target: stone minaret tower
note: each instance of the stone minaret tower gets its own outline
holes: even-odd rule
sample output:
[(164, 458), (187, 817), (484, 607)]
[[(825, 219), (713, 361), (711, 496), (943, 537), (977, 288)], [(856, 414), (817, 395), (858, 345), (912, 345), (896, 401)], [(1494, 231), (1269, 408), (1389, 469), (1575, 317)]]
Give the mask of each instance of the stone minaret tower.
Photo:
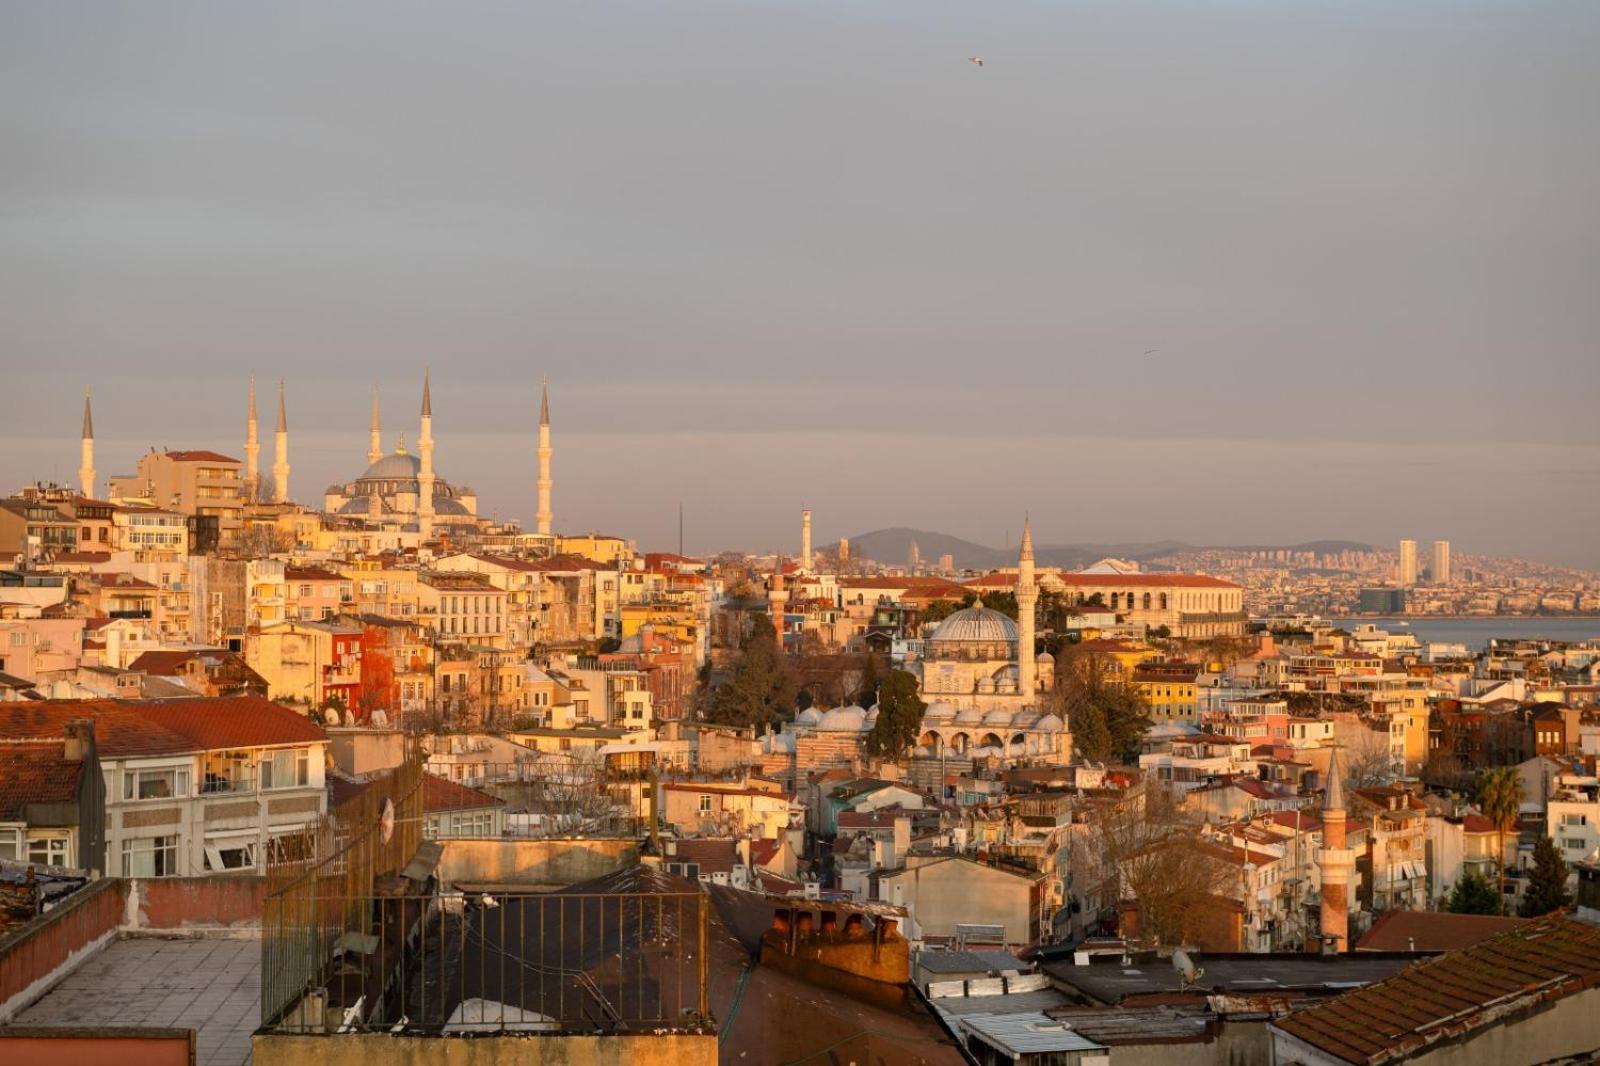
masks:
[(1354, 854), (1346, 845), (1346, 817), (1339, 749), (1335, 746), (1330, 758), (1322, 812), (1323, 830), (1323, 848), (1321, 860), (1321, 907), (1320, 922), (1323, 953), (1341, 953), (1348, 950), (1349, 917), (1348, 912), (1350, 875), (1354, 865)]
[(783, 652), (783, 628), (785, 609), (789, 596), (785, 586), (782, 559), (777, 557), (768, 593), (769, 609), (772, 623), (776, 632), (776, 638), (779, 651)]
[(245, 451), (245, 482), (244, 487), (248, 501), (257, 502), (260, 498), (260, 480), (259, 465), (260, 449), (256, 400), (255, 379), (252, 371), (249, 381)]
[(89, 393), (86, 389), (80, 455), (80, 467), (78, 473), (81, 493), (84, 497), (93, 498), (96, 479), (96, 472), (94, 462), (94, 448), (91, 406)]
[(803, 508), (802, 513), (801, 548), (801, 570), (809, 572), (812, 568), (812, 510)]
[(421, 423), (418, 443), (420, 464), (418, 476), (419, 486), (418, 519), (421, 538), (425, 541), (431, 538), (434, 515), (434, 492), (435, 478), (433, 464), (434, 441), (432, 431), (430, 374), (426, 369), (421, 411)]
[(279, 411), (275, 439), (275, 460), (273, 466), (274, 490), (274, 502), (285, 503), (289, 500), (288, 482), (291, 469), (288, 458), (288, 437), (284, 382), (280, 379)]
[(378, 387), (374, 384), (372, 399), (372, 406), (369, 445), (369, 449), (367, 455), (369, 466), (377, 463), (383, 456), (381, 437), (380, 404)]
[(1025, 518), (1020, 552), (1016, 598), (1018, 609), (1018, 688), (1026, 705), (1034, 701), (1037, 691), (1035, 645), (1035, 616), (1038, 593), (1034, 570), (1034, 553), (1029, 519)]
[(553, 483), (551, 477), (551, 461), (552, 453), (547, 381), (541, 385), (541, 403), (537, 451), (538, 465), (536, 530), (539, 534), (548, 535), (552, 533), (553, 517), (551, 506), (551, 491)]

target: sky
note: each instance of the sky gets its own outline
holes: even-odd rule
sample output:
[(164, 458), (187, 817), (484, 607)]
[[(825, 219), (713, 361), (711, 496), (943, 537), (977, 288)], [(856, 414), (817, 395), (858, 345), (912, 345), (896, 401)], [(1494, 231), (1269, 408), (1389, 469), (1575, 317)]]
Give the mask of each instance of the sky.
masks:
[(551, 381), (556, 527), (622, 533), (646, 547), (675, 548), (681, 500), (689, 549), (797, 550), (800, 507), (814, 509), (817, 544), (889, 525), (932, 529), (996, 545), (1031, 512), (1037, 540), (1234, 543), (1451, 538), (1458, 549), (1600, 568), (1600, 41), (1600, 6), (1589, 0), (1209, 0), (1189, 2), (661, 2), (0, 3), (0, 489), (75, 476), (83, 390), (93, 388), (99, 475), (130, 472), (149, 446), (242, 452), (246, 375), (288, 384), (293, 495), (306, 503), (364, 469), (370, 388), (382, 388), (386, 443), (415, 439), (422, 368), (432, 365), (437, 468), (478, 490), (482, 512), (532, 522), (538, 381)]

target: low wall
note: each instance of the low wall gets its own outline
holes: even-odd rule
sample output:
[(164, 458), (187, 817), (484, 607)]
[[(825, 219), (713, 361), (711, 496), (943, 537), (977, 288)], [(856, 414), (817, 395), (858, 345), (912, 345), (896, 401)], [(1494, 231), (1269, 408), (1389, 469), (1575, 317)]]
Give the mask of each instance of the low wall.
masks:
[(535, 840), (497, 838), (493, 839), (454, 839), (439, 841), (444, 846), (437, 874), (446, 885), (471, 884), (515, 884), (565, 886), (604, 876), (636, 864), (639, 856), (639, 842), (629, 839), (567, 839)]
[(52, 909), (0, 937), (0, 1024), (28, 1005), (85, 958), (115, 937), (124, 915), (123, 881), (105, 878), (85, 886)]
[(0, 1030), (0, 1060), (11, 1066), (62, 1066), (65, 1062), (77, 1066), (193, 1066), (196, 1060), (196, 1033), (189, 1029), (69, 1028), (18, 1028)]
[(228, 876), (222, 877), (159, 878), (126, 880), (124, 931), (145, 933), (174, 932), (215, 933), (221, 931), (253, 933), (259, 930), (266, 880), (263, 876)]
[(543, 1035), (539, 1034), (488, 1034), (444, 1037), (389, 1034), (350, 1033), (315, 1036), (259, 1034), (253, 1037), (253, 1063), (257, 1066), (302, 1066), (309, 1061), (324, 1066), (366, 1066), (377, 1061), (396, 1066), (500, 1066), (504, 1063), (557, 1064), (564, 1066), (605, 1066), (622, 1061), (637, 1066), (715, 1066), (718, 1060), (716, 1034)]

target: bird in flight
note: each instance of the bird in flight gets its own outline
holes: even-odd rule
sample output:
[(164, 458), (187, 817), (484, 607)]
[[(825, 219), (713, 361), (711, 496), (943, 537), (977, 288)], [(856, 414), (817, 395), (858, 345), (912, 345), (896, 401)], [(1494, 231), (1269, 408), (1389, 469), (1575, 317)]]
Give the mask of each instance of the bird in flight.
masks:
[(1144, 351), (1143, 355), (1147, 356), (1158, 353), (1158, 349), (1149, 349)]
[(979, 67), (983, 67), (985, 62), (981, 56), (973, 56), (969, 58), (969, 62), (973, 63)]

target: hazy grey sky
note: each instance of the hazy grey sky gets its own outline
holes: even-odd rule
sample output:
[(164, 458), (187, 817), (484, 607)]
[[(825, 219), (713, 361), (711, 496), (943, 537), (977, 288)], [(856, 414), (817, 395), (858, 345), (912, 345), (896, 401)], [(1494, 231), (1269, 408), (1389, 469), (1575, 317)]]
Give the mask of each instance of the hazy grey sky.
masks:
[(557, 523), (674, 544), (677, 500), (686, 502), (690, 549), (794, 547), (802, 502), (816, 509), (818, 541), (887, 525), (925, 526), (994, 544), (1031, 509), (1042, 540), (1288, 541), (1318, 537), (1453, 539), (1459, 547), (1600, 567), (1600, 3), (1527, 0), (862, 3), (87, 3), (2, 1), (0, 41), (0, 487), (74, 475), (82, 387), (95, 387), (100, 475), (129, 471), (148, 445), (241, 450), (245, 372), (289, 379), (295, 496), (307, 501), (363, 468), (369, 384), (385, 387), (386, 438), (414, 437), (421, 366), (432, 362), (439, 468), (477, 487), (486, 513), (532, 518), (536, 382), (547, 372), (554, 394)]

